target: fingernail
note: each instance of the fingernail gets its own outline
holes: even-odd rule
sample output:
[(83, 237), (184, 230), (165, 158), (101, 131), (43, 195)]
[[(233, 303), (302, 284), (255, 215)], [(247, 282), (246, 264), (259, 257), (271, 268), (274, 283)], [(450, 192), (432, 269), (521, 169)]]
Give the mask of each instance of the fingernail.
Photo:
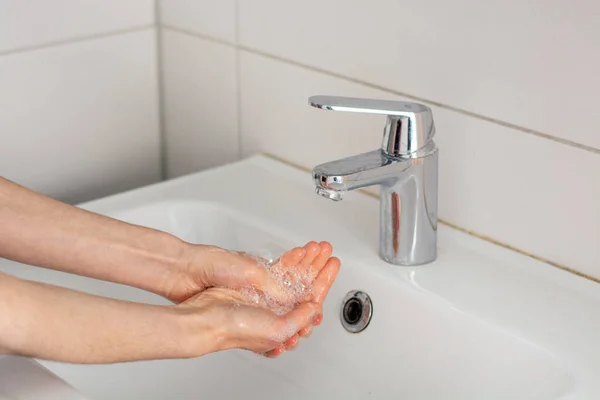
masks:
[(305, 327), (298, 332), (299, 337), (306, 337), (306, 336), (312, 329), (312, 325), (309, 325)]
[(317, 315), (313, 317), (311, 322), (313, 326), (315, 326), (319, 325), (322, 321), (322, 315), (323, 314), (319, 313)]
[(285, 351), (285, 347), (283, 346), (284, 345), (277, 347), (267, 353), (269, 358), (275, 358), (281, 355)]
[(318, 303), (314, 304), (311, 304), (311, 308), (313, 309), (311, 313), (310, 318), (311, 321), (318, 317), (321, 313), (321, 308)]
[(295, 335), (293, 336), (285, 342), (285, 348), (288, 349), (295, 347), (299, 341), (299, 336)]
[(298, 345), (300, 341), (298, 337), (297, 339), (291, 342), (292, 343), (288, 342), (285, 345), (285, 350), (288, 351), (295, 349)]

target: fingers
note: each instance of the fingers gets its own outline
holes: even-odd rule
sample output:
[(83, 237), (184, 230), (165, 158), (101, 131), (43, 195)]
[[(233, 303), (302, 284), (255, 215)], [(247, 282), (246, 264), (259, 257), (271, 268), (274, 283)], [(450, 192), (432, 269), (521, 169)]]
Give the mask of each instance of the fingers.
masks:
[[(291, 351), (298, 347), (301, 337), (306, 338), (310, 337), (312, 333), (312, 326), (308, 325), (298, 331), (298, 333), (294, 335), (285, 342), (284, 345), (286, 351)], [(321, 322), (322, 318), (322, 314), (318, 313), (312, 320), (312, 324), (316, 326)]]
[(308, 270), (313, 262), (319, 254), (321, 250), (321, 246), (317, 242), (311, 241), (304, 246), (306, 253), (305, 257), (302, 260), (299, 266), (300, 270), (304, 271)]
[[(281, 298), (285, 299), (286, 295), (278, 281), (264, 268), (260, 265), (257, 264), (252, 274), (251, 278), (247, 280), (247, 285), (249, 284), (276, 298)], [(297, 247), (287, 252), (280, 257), (279, 268), (282, 270), (298, 265), (302, 261), (307, 251), (303, 248)], [(273, 271), (277, 273), (281, 273), (281, 271)]]
[[(300, 338), (309, 338), (312, 333), (312, 326), (309, 325), (299, 330), (297, 334), (288, 339), (284, 344), (279, 346), (272, 350), (265, 353), (264, 356), (269, 358), (273, 358), (277, 357), (286, 351), (290, 351), (295, 350), (298, 346), (300, 342)], [(322, 318), (322, 314), (317, 314), (313, 319), (312, 325), (316, 326), (321, 323)]]
[(320, 250), (318, 254), (310, 265), (309, 268), (309, 275), (311, 280), (314, 280), (318, 275), (322, 268), (324, 267), (331, 256), (333, 251), (331, 244), (327, 242), (319, 242)]
[[(310, 325), (301, 329), (298, 333), (287, 339), (283, 345), (285, 351), (292, 351), (297, 348), (300, 342), (300, 337), (309, 337), (311, 333), (312, 329)], [(265, 354), (265, 355), (272, 358), (278, 356), (283, 352), (280, 346)], [(319, 317), (317, 315), (315, 318)]]
[(322, 308), (319, 303), (301, 303), (286, 315), (278, 317), (277, 326), (275, 331), (271, 333), (271, 339), (283, 344), (265, 353), (265, 356), (270, 358), (278, 356), (286, 349), (292, 349), (297, 346), (299, 340), (298, 331), (310, 326), (313, 320), (322, 312)]
[(295, 328), (288, 337), (290, 337), (301, 329), (311, 325), (314, 318), (321, 314), (322, 310), (321, 304), (312, 302), (307, 302), (299, 305), (287, 314), (280, 317), (285, 323), (285, 328)]
[[(213, 257), (218, 257), (218, 267), (211, 270), (206, 280), (208, 286), (218, 286), (227, 287), (233, 289), (239, 289), (245, 287), (254, 287), (270, 293), (275, 296), (279, 290), (277, 282), (265, 267), (266, 260), (258, 258), (246, 253), (231, 252), (222, 250), (218, 252), (214, 251)], [(304, 258), (306, 251), (304, 248), (298, 247), (287, 252), (281, 257), (281, 261), (284, 265), (289, 267), (298, 265)]]
[(298, 334), (295, 334), (287, 340), (286, 341), (284, 344), (286, 350), (293, 350), (298, 344), (300, 339)]
[(285, 350), (285, 346), (283, 345), (278, 346), (280, 347), (276, 347), (276, 348), (265, 353), (264, 354), (265, 357), (270, 358), (275, 358), (282, 354)]
[[(295, 349), (298, 345), (299, 343), (299, 339), (292, 341), (294, 342), (289, 344), (287, 343), (279, 346), (274, 349), (267, 352), (263, 354), (265, 357), (270, 358), (275, 358), (279, 356), (285, 352), (286, 351), (291, 351)], [(291, 341), (291, 338), (290, 340), (287, 341)]]
[(323, 314), (318, 314), (313, 320), (313, 326), (317, 326), (321, 324), (323, 318)]
[(328, 293), (330, 288), (334, 281), (339, 271), (341, 263), (339, 259), (335, 257), (333, 257), (328, 260), (326, 264), (321, 270), (318, 275), (313, 284), (313, 301), (322, 304), (326, 297)]
[(280, 261), (283, 265), (283, 266), (287, 268), (292, 267), (298, 265), (302, 261), (306, 254), (306, 249), (298, 247), (291, 250), (287, 252), (281, 256)]
[[(312, 333), (312, 328), (311, 326), (307, 326), (307, 327), (301, 329), (298, 333), (299, 336), (302, 337), (308, 338)], [(318, 314), (313, 320), (313, 321), (317, 319), (318, 318)], [(314, 325), (314, 322), (313, 323)]]
[(262, 354), (270, 358), (277, 357), (287, 350), (291, 350), (298, 346), (301, 337), (308, 337), (312, 332), (311, 326), (316, 326), (320, 324), (323, 318), (321, 305), (325, 299), (339, 271), (341, 263), (336, 257), (332, 257), (332, 246), (327, 242), (318, 243), (311, 241), (302, 248), (295, 248), (285, 253), (274, 267), (279, 269), (271, 269), (275, 276), (270, 275), (268, 271), (262, 268), (260, 273), (256, 275), (255, 285), (265, 293), (272, 295), (281, 294), (285, 296), (279, 283), (276, 278), (279, 273), (285, 273), (290, 270), (302, 272), (305, 277), (313, 281), (311, 293), (300, 301), (309, 301), (300, 304), (284, 316), (277, 317), (276, 323), (269, 329), (272, 333), (269, 340), (280, 345)]

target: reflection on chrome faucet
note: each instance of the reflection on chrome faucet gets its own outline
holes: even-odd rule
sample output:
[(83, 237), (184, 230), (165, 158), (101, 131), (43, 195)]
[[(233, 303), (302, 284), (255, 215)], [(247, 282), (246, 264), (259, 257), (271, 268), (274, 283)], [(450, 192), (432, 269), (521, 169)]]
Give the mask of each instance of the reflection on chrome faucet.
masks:
[(323, 96), (314, 96), (309, 99), (309, 104), (315, 107), (328, 110), (383, 114), (388, 116), (381, 149), (318, 165), (313, 170), (316, 192), (320, 195), (335, 201), (341, 200), (345, 192), (373, 185), (380, 185), (380, 255), (383, 260), (396, 265), (414, 266), (428, 263), (436, 259), (437, 251), (437, 208), (438, 150), (432, 139), (435, 131), (431, 110), (424, 105), (404, 102)]

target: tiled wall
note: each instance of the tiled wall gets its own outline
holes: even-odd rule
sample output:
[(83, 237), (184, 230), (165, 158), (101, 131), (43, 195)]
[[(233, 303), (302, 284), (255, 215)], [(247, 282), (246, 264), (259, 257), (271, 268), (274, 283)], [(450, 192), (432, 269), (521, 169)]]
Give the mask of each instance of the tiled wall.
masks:
[(227, 163), (238, 159), (240, 155), (239, 121), (238, 110), (237, 50), (234, 45), (236, 28), (234, 1), (180, 0), (158, 0), (159, 24), (212, 36), (213, 40), (204, 40), (193, 35), (167, 28), (161, 29), (162, 85), (167, 177), (172, 177)]
[(437, 129), (436, 141), (440, 149), (440, 218), (450, 223), (584, 273), (600, 278), (600, 115), (597, 98), (600, 88), (600, 3), (592, 0), (572, 2), (533, 0), (488, 3), (472, 0), (458, 0), (447, 4), (441, 0), (348, 2), (339, 0), (285, 2), (274, 0), (164, 0), (160, 1), (168, 155), (168, 172), (173, 176), (214, 165), (258, 152), (268, 152), (308, 168), (318, 163), (379, 147), (384, 117), (318, 111), (307, 106), (308, 95), (326, 94), (419, 101), (432, 106)]
[(160, 143), (158, 113), (157, 64), (154, 0), (130, 0), (123, 2), (96, 0), (81, 1), (73, 0), (0, 0), (0, 175), (57, 198), (72, 202), (86, 200), (157, 181), (160, 177)]

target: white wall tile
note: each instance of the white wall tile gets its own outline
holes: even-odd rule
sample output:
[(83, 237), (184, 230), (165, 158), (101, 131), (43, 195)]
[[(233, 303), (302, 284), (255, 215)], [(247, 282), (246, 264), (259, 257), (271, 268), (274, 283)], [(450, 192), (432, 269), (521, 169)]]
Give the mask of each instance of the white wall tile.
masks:
[(160, 7), (160, 19), (162, 24), (187, 30), (230, 42), (235, 42), (235, 0), (158, 0)]
[(168, 176), (173, 177), (237, 160), (239, 153), (235, 51), (233, 47), (219, 44), (181, 33), (163, 29), (162, 34), (164, 125), (166, 129), (167, 168)]
[(459, 0), (448, 2), (441, 0), (405, 1), (379, 0), (358, 2), (309, 0), (290, 2), (275, 0), (239, 1), (239, 40), (243, 45), (413, 95), (461, 108), (600, 149), (600, 116), (596, 99), (600, 90), (600, 2), (593, 0), (566, 1), (556, 0), (510, 0), (492, 3), (475, 0)]
[[(440, 217), (450, 222), (600, 278), (600, 245), (600, 155), (581, 150), (433, 106), (437, 131), (436, 141), (440, 149)], [(390, 94), (246, 52), (241, 52), (241, 123), (244, 155), (265, 151), (309, 168), (319, 163), (379, 148), (385, 117), (320, 111), (307, 106), (307, 99), (310, 95), (325, 94), (394, 99)]]
[(0, 0), (0, 52), (19, 48), (39, 45), (62, 40), (153, 24), (154, 20), (154, 0), (107, 1), (103, 0)]
[(160, 180), (160, 173), (155, 32), (150, 28), (143, 31), (2, 56), (0, 62), (0, 175), (46, 194), (69, 201), (76, 202), (125, 190)]

